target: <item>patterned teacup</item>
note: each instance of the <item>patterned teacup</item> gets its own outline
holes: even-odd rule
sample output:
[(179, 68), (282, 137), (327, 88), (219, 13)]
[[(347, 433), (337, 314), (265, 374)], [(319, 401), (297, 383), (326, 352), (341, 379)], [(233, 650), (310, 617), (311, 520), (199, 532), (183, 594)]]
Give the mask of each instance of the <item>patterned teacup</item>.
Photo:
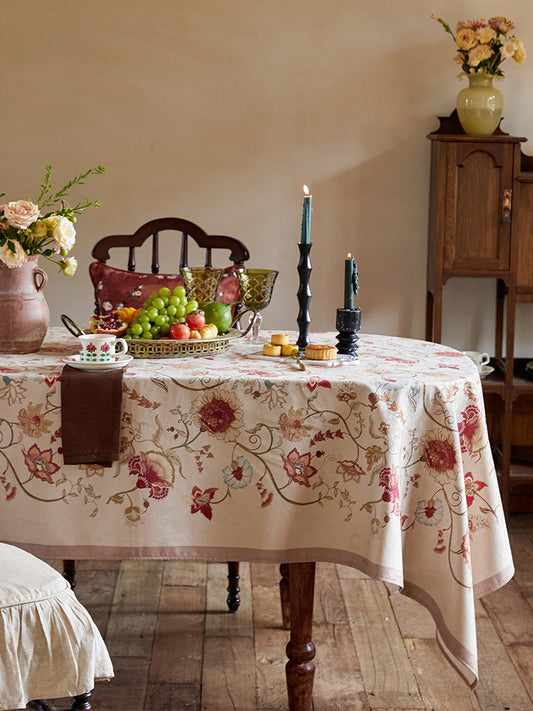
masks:
[[(108, 363), (116, 360), (117, 355), (123, 355), (127, 353), (128, 349), (128, 345), (125, 339), (117, 337), (113, 335), (99, 334), (87, 334), (78, 336), (79, 344), (79, 355), (80, 361), (88, 363)], [(118, 345), (120, 347), (118, 351), (116, 349)]]

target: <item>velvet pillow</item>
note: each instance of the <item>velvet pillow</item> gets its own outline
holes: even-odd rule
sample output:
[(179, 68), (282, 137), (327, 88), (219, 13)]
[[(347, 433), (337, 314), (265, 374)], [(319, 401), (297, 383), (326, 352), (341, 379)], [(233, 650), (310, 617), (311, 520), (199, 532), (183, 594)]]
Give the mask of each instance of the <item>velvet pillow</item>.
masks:
[[(94, 262), (89, 265), (89, 273), (94, 289), (95, 301), (99, 314), (106, 314), (116, 309), (126, 306), (140, 308), (151, 293), (165, 286), (171, 289), (177, 285), (184, 285), (180, 274), (156, 274), (126, 271), (114, 268), (99, 262)], [(240, 299), (240, 289), (234, 265), (226, 268), (218, 289), (217, 301), (225, 303), (237, 303)]]

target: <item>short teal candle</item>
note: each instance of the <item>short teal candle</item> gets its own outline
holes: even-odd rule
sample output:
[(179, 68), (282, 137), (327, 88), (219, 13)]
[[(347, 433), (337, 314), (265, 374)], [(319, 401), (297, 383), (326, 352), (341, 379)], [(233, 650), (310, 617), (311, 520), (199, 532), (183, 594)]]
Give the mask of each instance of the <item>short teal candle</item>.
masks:
[(312, 197), (309, 193), (307, 186), (304, 186), (304, 193), (305, 193), (303, 205), (303, 210), (301, 232), (301, 244), (310, 244), (311, 218), (312, 201)]
[(354, 264), (354, 260), (350, 253), (348, 253), (345, 262), (345, 271), (344, 294), (344, 309), (354, 309), (354, 293), (353, 284)]

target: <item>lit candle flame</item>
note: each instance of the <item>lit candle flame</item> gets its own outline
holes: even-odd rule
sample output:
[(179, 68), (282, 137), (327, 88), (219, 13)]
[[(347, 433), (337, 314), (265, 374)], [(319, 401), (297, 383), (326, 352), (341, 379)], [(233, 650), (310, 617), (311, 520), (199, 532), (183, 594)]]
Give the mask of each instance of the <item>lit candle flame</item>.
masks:
[(349, 252), (346, 257), (346, 259), (351, 259), (352, 256), (350, 252)]
[(309, 191), (309, 189), (307, 185), (304, 185), (303, 188), (304, 192), (306, 196), (310, 194)]

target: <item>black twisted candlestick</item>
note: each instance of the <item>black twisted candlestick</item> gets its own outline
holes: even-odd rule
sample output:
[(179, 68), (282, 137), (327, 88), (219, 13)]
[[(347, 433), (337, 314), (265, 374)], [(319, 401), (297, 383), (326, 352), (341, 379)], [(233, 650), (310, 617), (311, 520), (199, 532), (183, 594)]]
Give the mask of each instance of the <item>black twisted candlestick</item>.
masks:
[(309, 323), (311, 322), (309, 308), (311, 297), (311, 293), (309, 284), (311, 271), (310, 252), (312, 243), (299, 243), (300, 257), (297, 269), (299, 274), (300, 280), (299, 288), (297, 294), (299, 305), (299, 311), (297, 320), (299, 328), (299, 337), (297, 341), (298, 348), (303, 350), (310, 341), (308, 334)]
[(342, 308), (337, 309), (336, 327), (339, 332), (337, 336), (338, 343), (336, 347), (338, 352), (342, 354), (347, 354), (357, 359), (358, 339), (358, 332), (360, 328), (361, 318), (361, 309), (357, 307), (352, 309)]

